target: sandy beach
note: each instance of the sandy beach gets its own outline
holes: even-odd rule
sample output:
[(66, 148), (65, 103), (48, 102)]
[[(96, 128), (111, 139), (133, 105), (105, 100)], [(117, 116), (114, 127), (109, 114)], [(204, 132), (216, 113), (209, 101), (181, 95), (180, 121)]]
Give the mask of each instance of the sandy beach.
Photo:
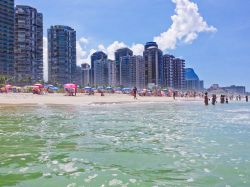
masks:
[(167, 102), (190, 101), (198, 101), (202, 102), (201, 98), (176, 98), (176, 100), (173, 100), (173, 98), (167, 97), (142, 97), (138, 96), (138, 100), (134, 100), (132, 96), (128, 95), (120, 94), (107, 94), (103, 97), (101, 97), (99, 93), (94, 96), (90, 96), (85, 94), (79, 94), (75, 97), (76, 96), (65, 96), (65, 94), (55, 94), (39, 95), (35, 95), (31, 93), (9, 93), (7, 94), (0, 94), (0, 104), (3, 105), (32, 105), (39, 104), (72, 105), (77, 105), (100, 104), (110, 104), (114, 103), (118, 104), (127, 103), (132, 103), (137, 102), (138, 104), (140, 103), (151, 102)]

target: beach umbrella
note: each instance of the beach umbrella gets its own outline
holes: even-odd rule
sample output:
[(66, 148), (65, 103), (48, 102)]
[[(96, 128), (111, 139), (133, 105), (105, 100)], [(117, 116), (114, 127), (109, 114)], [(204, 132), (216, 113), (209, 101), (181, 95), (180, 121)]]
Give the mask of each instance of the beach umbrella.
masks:
[(5, 84), (5, 88), (12, 88), (12, 85), (8, 85), (10, 84), (6, 85)]
[(58, 87), (52, 86), (47, 88), (53, 91), (58, 91), (60, 89)]
[(46, 85), (43, 87), (47, 88), (54, 87), (54, 85), (49, 84), (51, 85)]
[(90, 87), (85, 87), (84, 90), (92, 90), (92, 88)]
[(77, 85), (76, 84), (68, 83), (69, 84), (65, 84), (64, 87), (65, 88), (77, 88)]
[(36, 86), (40, 88), (41, 88), (45, 87), (41, 84), (34, 84), (34, 86)]

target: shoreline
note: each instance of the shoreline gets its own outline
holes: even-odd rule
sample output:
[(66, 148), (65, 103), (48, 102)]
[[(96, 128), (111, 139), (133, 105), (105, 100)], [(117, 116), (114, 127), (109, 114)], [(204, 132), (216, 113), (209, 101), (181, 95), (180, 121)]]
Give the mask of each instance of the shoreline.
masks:
[(31, 93), (9, 93), (7, 94), (0, 94), (0, 106), (9, 106), (22, 105), (26, 106), (43, 105), (81, 105), (96, 105), (119, 104), (135, 104), (152, 103), (150, 102), (157, 103), (165, 103), (196, 102), (203, 102), (203, 98), (184, 98), (178, 97), (174, 101), (172, 97), (153, 97), (155, 96), (144, 97), (138, 96), (138, 100), (134, 100), (133, 96), (120, 94), (107, 94), (103, 97), (98, 94), (91, 96), (83, 94), (79, 94), (76, 96), (65, 96), (65, 94), (55, 94), (39, 95), (35, 95)]

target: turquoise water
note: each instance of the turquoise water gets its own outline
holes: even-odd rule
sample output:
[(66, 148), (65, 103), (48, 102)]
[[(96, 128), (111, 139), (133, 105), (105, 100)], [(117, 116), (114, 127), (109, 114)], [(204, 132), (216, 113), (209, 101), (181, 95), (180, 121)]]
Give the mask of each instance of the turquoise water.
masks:
[(159, 186), (180, 186), (209, 187), (213, 186), (224, 187), (250, 187), (250, 105), (246, 103), (232, 103), (228, 105), (221, 105), (205, 107), (202, 103), (194, 102), (161, 103), (97, 105), (79, 106), (50, 106), (46, 105), (32, 106), (0, 106), (0, 186), (45, 187), (51, 186), (66, 187), (84, 186), (88, 187), (105, 186)]

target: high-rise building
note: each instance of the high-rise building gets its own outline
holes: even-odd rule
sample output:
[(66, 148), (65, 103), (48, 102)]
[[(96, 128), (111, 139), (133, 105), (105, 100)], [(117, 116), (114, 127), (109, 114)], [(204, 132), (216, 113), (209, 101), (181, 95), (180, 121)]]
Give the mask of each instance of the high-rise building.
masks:
[(133, 56), (133, 51), (128, 48), (120, 48), (122, 49), (117, 49), (119, 50), (115, 51), (115, 55), (116, 71), (116, 85), (119, 86), (121, 82), (120, 79), (121, 75), (120, 74), (120, 69), (121, 59), (122, 57)]
[(51, 26), (48, 30), (48, 57), (49, 61), (48, 68), (48, 79), (50, 83), (57, 84), (63, 84), (73, 82), (74, 80), (75, 75), (76, 71), (76, 31), (70, 27), (66, 26), (57, 25), (55, 26)]
[(173, 79), (173, 88), (176, 89), (181, 90), (185, 88), (185, 60), (179, 58), (175, 58), (173, 61), (173, 71), (172, 69), (173, 75), (172, 73)]
[(174, 87), (173, 75), (174, 61), (175, 57), (173, 55), (169, 55), (167, 54), (163, 56), (163, 87), (172, 88)]
[(90, 85), (90, 65), (87, 63), (85, 63), (81, 65), (82, 72), (81, 77), (81, 84), (82, 86), (86, 86)]
[(109, 86), (116, 86), (116, 66), (115, 61), (111, 60), (107, 60), (109, 61), (108, 67), (109, 77)]
[(99, 60), (95, 60), (94, 63), (94, 70), (93, 68), (94, 76), (94, 84), (92, 85), (97, 86), (108, 86), (109, 84), (109, 60), (105, 59), (101, 59)]
[(121, 57), (120, 70), (120, 85), (131, 88), (135, 86), (140, 89), (145, 88), (145, 66), (144, 61), (142, 56), (123, 56), (125, 57)]
[(145, 87), (145, 64), (142, 56), (135, 56), (131, 57), (131, 60), (135, 67), (135, 77), (133, 81), (134, 82), (134, 86), (135, 86), (140, 89), (146, 88)]
[(14, 74), (14, 0), (1, 0), (0, 3), (0, 75), (7, 76), (13, 76)]
[(74, 76), (73, 83), (78, 84), (76, 85), (81, 85), (82, 81), (82, 70), (81, 66), (76, 65), (78, 66), (76, 66), (76, 71)]
[(162, 69), (163, 79), (162, 86), (165, 87), (177, 89), (181, 90), (185, 88), (185, 60), (179, 59), (181, 58), (176, 58), (172, 55), (164, 55), (163, 58), (163, 64)]
[(120, 57), (120, 62), (119, 60), (120, 66), (120, 72), (119, 70), (120, 76), (120, 84), (118, 84), (124, 87), (130, 87), (132, 86), (133, 72), (134, 68), (133, 70), (133, 65), (131, 60), (131, 56), (122, 56), (124, 57)]
[(18, 83), (33, 83), (43, 81), (43, 15), (37, 12), (35, 8), (28, 6), (21, 5), (17, 5), (15, 9), (15, 43), (14, 47), (15, 61), (15, 78)]
[(146, 86), (152, 85), (156, 85), (161, 86), (163, 77), (162, 58), (163, 53), (162, 52), (158, 47), (157, 43), (153, 42), (148, 42), (147, 44), (146, 42), (145, 48), (143, 54), (145, 65), (145, 82)]
[(201, 80), (200, 80), (198, 76), (192, 68), (186, 68), (185, 71), (185, 89), (191, 91), (189, 90), (199, 91), (204, 89), (204, 82)]
[(90, 78), (90, 83), (91, 85), (95, 85), (94, 74), (95, 74), (94, 70), (95, 72), (95, 61), (101, 61), (99, 60), (103, 61), (108, 59), (107, 55), (103, 52), (101, 51), (100, 51), (93, 53), (91, 56), (91, 63)]

